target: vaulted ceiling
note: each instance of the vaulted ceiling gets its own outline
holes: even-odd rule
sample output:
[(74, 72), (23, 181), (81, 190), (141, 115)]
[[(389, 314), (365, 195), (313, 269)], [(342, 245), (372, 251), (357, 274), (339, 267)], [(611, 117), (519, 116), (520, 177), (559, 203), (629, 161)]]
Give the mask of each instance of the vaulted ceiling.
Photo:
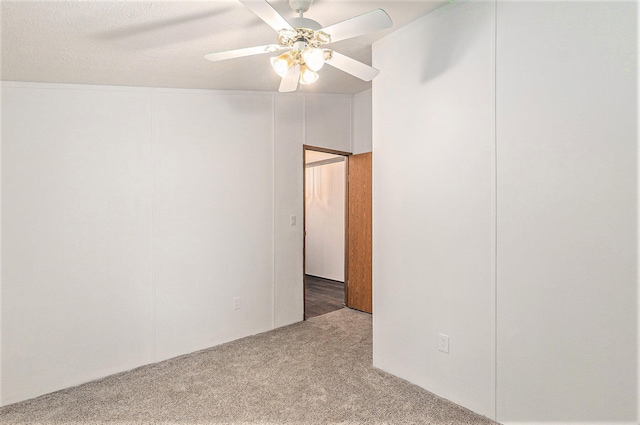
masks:
[[(236, 0), (188, 1), (93, 1), (87, 0), (11, 1), (1, 0), (1, 80), (8, 81), (47, 82), (154, 87), (277, 91), (281, 80), (270, 67), (268, 54), (213, 63), (202, 58), (205, 53), (276, 43), (276, 32)], [(446, 2), (418, 0), (411, 1), (316, 0), (305, 15), (327, 26), (377, 8), (385, 9), (395, 23), (391, 29), (335, 43), (331, 48), (371, 65), (371, 44), (383, 36), (430, 12)], [(329, 66), (321, 70), (319, 80), (312, 85), (301, 87), (304, 92), (359, 93), (372, 85)], [(270, 0), (270, 4), (286, 19), (296, 16), (286, 0)]]

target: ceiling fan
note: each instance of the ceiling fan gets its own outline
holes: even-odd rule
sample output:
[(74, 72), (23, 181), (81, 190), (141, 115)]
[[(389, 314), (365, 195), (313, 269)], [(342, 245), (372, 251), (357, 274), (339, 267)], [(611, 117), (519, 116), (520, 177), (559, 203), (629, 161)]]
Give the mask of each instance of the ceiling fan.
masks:
[(310, 84), (318, 80), (318, 72), (325, 63), (350, 74), (365, 81), (370, 81), (379, 73), (377, 69), (325, 47), (328, 44), (391, 27), (393, 22), (384, 10), (376, 9), (369, 12), (326, 27), (313, 20), (303, 16), (314, 0), (289, 0), (289, 6), (299, 15), (287, 21), (265, 0), (238, 0), (269, 25), (278, 33), (277, 44), (272, 44), (207, 54), (205, 58), (211, 61), (217, 61), (248, 56), (279, 52), (285, 52), (271, 58), (272, 67), (282, 79), (279, 89), (280, 92), (291, 92), (296, 90), (299, 84)]

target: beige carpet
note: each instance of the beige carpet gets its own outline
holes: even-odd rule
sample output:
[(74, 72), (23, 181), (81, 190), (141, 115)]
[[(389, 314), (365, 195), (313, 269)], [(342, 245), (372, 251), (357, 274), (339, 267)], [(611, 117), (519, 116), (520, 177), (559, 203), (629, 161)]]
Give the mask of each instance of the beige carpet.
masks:
[(407, 382), (372, 367), (371, 315), (343, 309), (307, 321), (112, 376), (0, 409), (0, 424), (198, 424), (488, 424), (492, 422)]

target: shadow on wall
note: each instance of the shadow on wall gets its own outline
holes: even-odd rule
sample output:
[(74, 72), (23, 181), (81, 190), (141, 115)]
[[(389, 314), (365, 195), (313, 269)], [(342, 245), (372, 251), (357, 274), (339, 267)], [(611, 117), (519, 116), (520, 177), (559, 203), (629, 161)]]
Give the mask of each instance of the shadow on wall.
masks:
[[(424, 40), (424, 61), (421, 73), (421, 82), (425, 83), (435, 78), (455, 65), (465, 56), (466, 52), (473, 49), (469, 45), (469, 40), (474, 39), (473, 35), (481, 32), (483, 24), (482, 17), (472, 13), (468, 13), (460, 19), (454, 20), (459, 28), (454, 28), (449, 24), (445, 31), (437, 25), (421, 25), (419, 40)], [(432, 12), (427, 19), (436, 19), (440, 16), (448, 13), (464, 4), (451, 2)]]

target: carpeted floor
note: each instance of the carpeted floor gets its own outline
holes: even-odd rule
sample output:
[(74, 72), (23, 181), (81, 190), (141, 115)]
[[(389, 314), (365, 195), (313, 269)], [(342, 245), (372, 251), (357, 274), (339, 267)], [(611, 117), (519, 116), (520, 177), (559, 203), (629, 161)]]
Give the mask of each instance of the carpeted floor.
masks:
[(114, 425), (147, 424), (203, 425), (210, 424), (489, 424), (493, 422), (432, 394), (414, 385), (372, 367), (371, 315), (346, 309), (342, 309), (310, 320), (201, 351), (112, 376), (0, 409), (0, 424), (110, 424)]

